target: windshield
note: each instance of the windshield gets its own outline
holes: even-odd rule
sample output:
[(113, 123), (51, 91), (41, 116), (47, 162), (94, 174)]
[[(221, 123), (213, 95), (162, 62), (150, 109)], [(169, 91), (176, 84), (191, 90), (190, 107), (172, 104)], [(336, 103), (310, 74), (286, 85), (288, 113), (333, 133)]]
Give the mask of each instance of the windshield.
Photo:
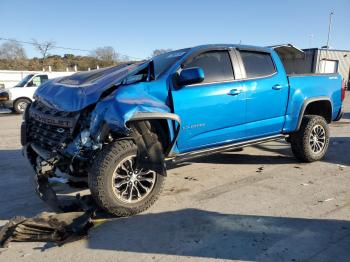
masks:
[(176, 62), (181, 58), (187, 53), (189, 49), (180, 49), (182, 50), (178, 50), (169, 52), (153, 57), (152, 59), (154, 63), (154, 69), (155, 77), (158, 78), (158, 76), (159, 76), (168, 69)]
[(21, 80), (17, 85), (14, 86), (16, 87), (24, 87), (27, 82), (34, 76), (34, 74), (30, 74), (28, 75)]

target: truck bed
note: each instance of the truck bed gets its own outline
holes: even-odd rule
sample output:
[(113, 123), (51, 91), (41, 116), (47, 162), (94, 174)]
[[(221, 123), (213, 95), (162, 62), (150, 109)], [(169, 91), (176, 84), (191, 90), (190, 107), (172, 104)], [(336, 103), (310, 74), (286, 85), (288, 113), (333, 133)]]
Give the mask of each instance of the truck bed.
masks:
[(296, 127), (296, 121), (303, 105), (304, 101), (305, 101), (311, 98), (319, 98), (324, 97), (325, 99), (329, 99), (332, 104), (332, 121), (336, 118), (341, 108), (342, 103), (341, 98), (341, 91), (342, 79), (341, 75), (337, 74), (291, 74), (287, 76), (290, 87), (287, 110), (286, 115), (286, 124), (283, 132), (288, 132), (293, 131)]

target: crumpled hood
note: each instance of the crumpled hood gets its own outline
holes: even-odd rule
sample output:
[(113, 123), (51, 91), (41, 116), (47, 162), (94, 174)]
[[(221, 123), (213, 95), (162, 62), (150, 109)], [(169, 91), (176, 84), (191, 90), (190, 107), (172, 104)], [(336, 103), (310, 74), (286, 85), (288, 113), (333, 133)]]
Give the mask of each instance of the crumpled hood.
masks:
[(34, 98), (39, 101), (47, 105), (60, 111), (72, 112), (79, 111), (88, 106), (97, 102), (103, 92), (114, 85), (118, 84), (140, 64), (124, 64), (117, 66), (101, 69), (84, 72), (79, 72), (69, 76), (53, 79), (46, 82), (39, 87), (35, 93)]

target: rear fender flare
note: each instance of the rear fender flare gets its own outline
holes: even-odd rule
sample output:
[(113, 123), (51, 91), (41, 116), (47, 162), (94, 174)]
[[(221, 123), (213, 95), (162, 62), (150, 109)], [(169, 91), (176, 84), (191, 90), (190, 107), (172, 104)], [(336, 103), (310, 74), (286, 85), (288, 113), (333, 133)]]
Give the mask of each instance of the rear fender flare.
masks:
[(310, 103), (320, 101), (328, 101), (331, 105), (331, 113), (333, 107), (332, 102), (329, 97), (323, 96), (319, 96), (321, 97), (316, 97), (305, 99), (301, 108), (298, 119), (296, 131), (298, 131), (301, 125), (304, 114), (307, 107)]

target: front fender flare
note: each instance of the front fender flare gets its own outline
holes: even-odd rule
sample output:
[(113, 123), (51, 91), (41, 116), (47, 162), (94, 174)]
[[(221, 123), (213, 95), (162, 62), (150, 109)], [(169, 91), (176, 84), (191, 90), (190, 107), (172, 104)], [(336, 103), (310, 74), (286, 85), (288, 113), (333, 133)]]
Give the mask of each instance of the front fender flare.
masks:
[(164, 112), (137, 112), (127, 121), (129, 122), (133, 121), (152, 120), (162, 119), (175, 121), (177, 124), (173, 138), (170, 142), (168, 148), (166, 148), (165, 152), (165, 156), (168, 156), (172, 150), (178, 138), (181, 128), (181, 122), (180, 118), (177, 114)]

